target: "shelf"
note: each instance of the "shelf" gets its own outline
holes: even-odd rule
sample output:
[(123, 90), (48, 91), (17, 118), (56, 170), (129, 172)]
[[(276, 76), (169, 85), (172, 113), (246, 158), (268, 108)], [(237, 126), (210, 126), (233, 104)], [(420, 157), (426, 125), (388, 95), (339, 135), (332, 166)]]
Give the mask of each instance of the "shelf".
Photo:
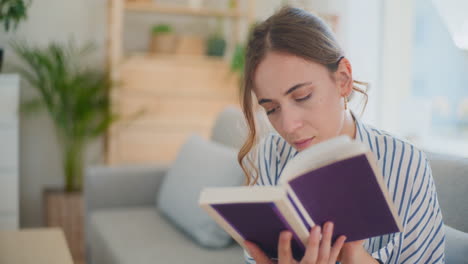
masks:
[(202, 8), (197, 9), (193, 8), (175, 5), (166, 5), (156, 4), (152, 2), (125, 2), (125, 9), (129, 11), (140, 12), (151, 12), (168, 14), (179, 15), (205, 16), (218, 17), (229, 17), (234, 18), (247, 17), (247, 14), (240, 13), (236, 10), (222, 10)]

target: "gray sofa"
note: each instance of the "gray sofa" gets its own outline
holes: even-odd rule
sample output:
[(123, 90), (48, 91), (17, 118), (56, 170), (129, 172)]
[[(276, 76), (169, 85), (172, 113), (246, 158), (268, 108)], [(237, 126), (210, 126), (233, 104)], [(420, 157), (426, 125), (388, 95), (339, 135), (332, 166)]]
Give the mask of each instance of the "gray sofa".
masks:
[[(200, 247), (166, 220), (155, 208), (155, 197), (169, 167), (162, 165), (147, 166), (93, 167), (87, 169), (84, 190), (85, 203), (86, 243), (88, 264), (145, 264), (168, 263), (178, 264), (187, 263), (195, 264), (220, 263), (243, 263), (243, 251), (236, 243), (224, 249), (213, 250)], [(468, 232), (468, 160), (437, 154), (428, 154), (433, 171), (445, 223), (455, 228), (446, 227), (447, 237), (447, 264), (468, 263), (468, 234), (463, 232)], [(238, 110), (231, 108), (221, 114), (214, 126), (211, 140), (230, 146), (238, 147), (242, 141), (242, 116)]]

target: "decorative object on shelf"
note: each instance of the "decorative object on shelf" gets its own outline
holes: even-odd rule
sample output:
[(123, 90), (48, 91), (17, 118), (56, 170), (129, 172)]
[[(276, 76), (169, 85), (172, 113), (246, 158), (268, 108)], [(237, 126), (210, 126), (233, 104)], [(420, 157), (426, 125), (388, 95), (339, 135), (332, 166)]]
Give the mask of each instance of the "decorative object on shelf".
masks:
[(215, 34), (208, 38), (207, 43), (207, 48), (206, 53), (208, 56), (212, 56), (223, 57), (225, 52), (226, 45), (226, 41), (220, 35), (216, 34)]
[(222, 19), (218, 18), (217, 23), (217, 28), (216, 32), (207, 39), (206, 46), (206, 55), (211, 56), (223, 57), (225, 52), (226, 46), (226, 42), (224, 38), (222, 36), (222, 25), (221, 20)]
[(170, 54), (174, 53), (174, 49), (176, 42), (177, 38), (171, 26), (167, 24), (159, 24), (152, 27), (152, 34), (150, 48), (150, 53), (161, 53)]
[(3, 25), (6, 32), (10, 30), (15, 30), (21, 21), (27, 19), (27, 8), (31, 5), (31, 0), (0, 0), (0, 21)]
[[(31, 5), (31, 0), (0, 0), (0, 24), (3, 24), (3, 29), (7, 32), (16, 30), (20, 22), (27, 19), (27, 8)], [(4, 51), (2, 47), (0, 47), (0, 73), (2, 69), (4, 55)]]
[(193, 35), (180, 35), (178, 38), (176, 50), (175, 54), (180, 55), (190, 55), (203, 56), (205, 53), (205, 41), (201, 36)]

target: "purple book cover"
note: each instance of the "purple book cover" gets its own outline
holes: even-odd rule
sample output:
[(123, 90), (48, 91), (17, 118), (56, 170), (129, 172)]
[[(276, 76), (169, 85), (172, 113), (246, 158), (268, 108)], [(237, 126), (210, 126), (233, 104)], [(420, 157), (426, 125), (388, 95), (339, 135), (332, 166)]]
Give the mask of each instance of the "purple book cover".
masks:
[(255, 243), (271, 258), (278, 258), (277, 249), (280, 231), (289, 230), (293, 233), (293, 238), (291, 244), (293, 255), (296, 260), (302, 259), (305, 249), (300, 240), (289, 225), (273, 202), (260, 202), (258, 203), (242, 203), (220, 204), (213, 204), (211, 205), (244, 239)]
[(394, 219), (386, 200), (375, 177), (366, 155), (361, 155), (343, 160), (307, 173), (288, 181), (295, 194), (315, 223), (322, 226), (327, 221), (334, 222), (333, 242), (337, 239), (339, 235), (346, 235), (348, 242), (391, 233), (400, 232), (397, 224)]

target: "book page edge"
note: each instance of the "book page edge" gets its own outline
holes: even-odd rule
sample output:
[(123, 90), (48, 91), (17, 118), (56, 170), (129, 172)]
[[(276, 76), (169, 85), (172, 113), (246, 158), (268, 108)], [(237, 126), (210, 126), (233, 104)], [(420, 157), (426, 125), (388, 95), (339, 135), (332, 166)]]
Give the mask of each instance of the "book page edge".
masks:
[(386, 201), (389, 206), (390, 211), (397, 225), (400, 232), (403, 232), (403, 228), (402, 226), (401, 219), (397, 212), (394, 204), (390, 197), (389, 191), (384, 181), (383, 175), (380, 173), (380, 169), (377, 165), (377, 161), (372, 152), (368, 152), (367, 151), (366, 156), (369, 161), (369, 163), (374, 172), (375, 177), (380, 188)]

